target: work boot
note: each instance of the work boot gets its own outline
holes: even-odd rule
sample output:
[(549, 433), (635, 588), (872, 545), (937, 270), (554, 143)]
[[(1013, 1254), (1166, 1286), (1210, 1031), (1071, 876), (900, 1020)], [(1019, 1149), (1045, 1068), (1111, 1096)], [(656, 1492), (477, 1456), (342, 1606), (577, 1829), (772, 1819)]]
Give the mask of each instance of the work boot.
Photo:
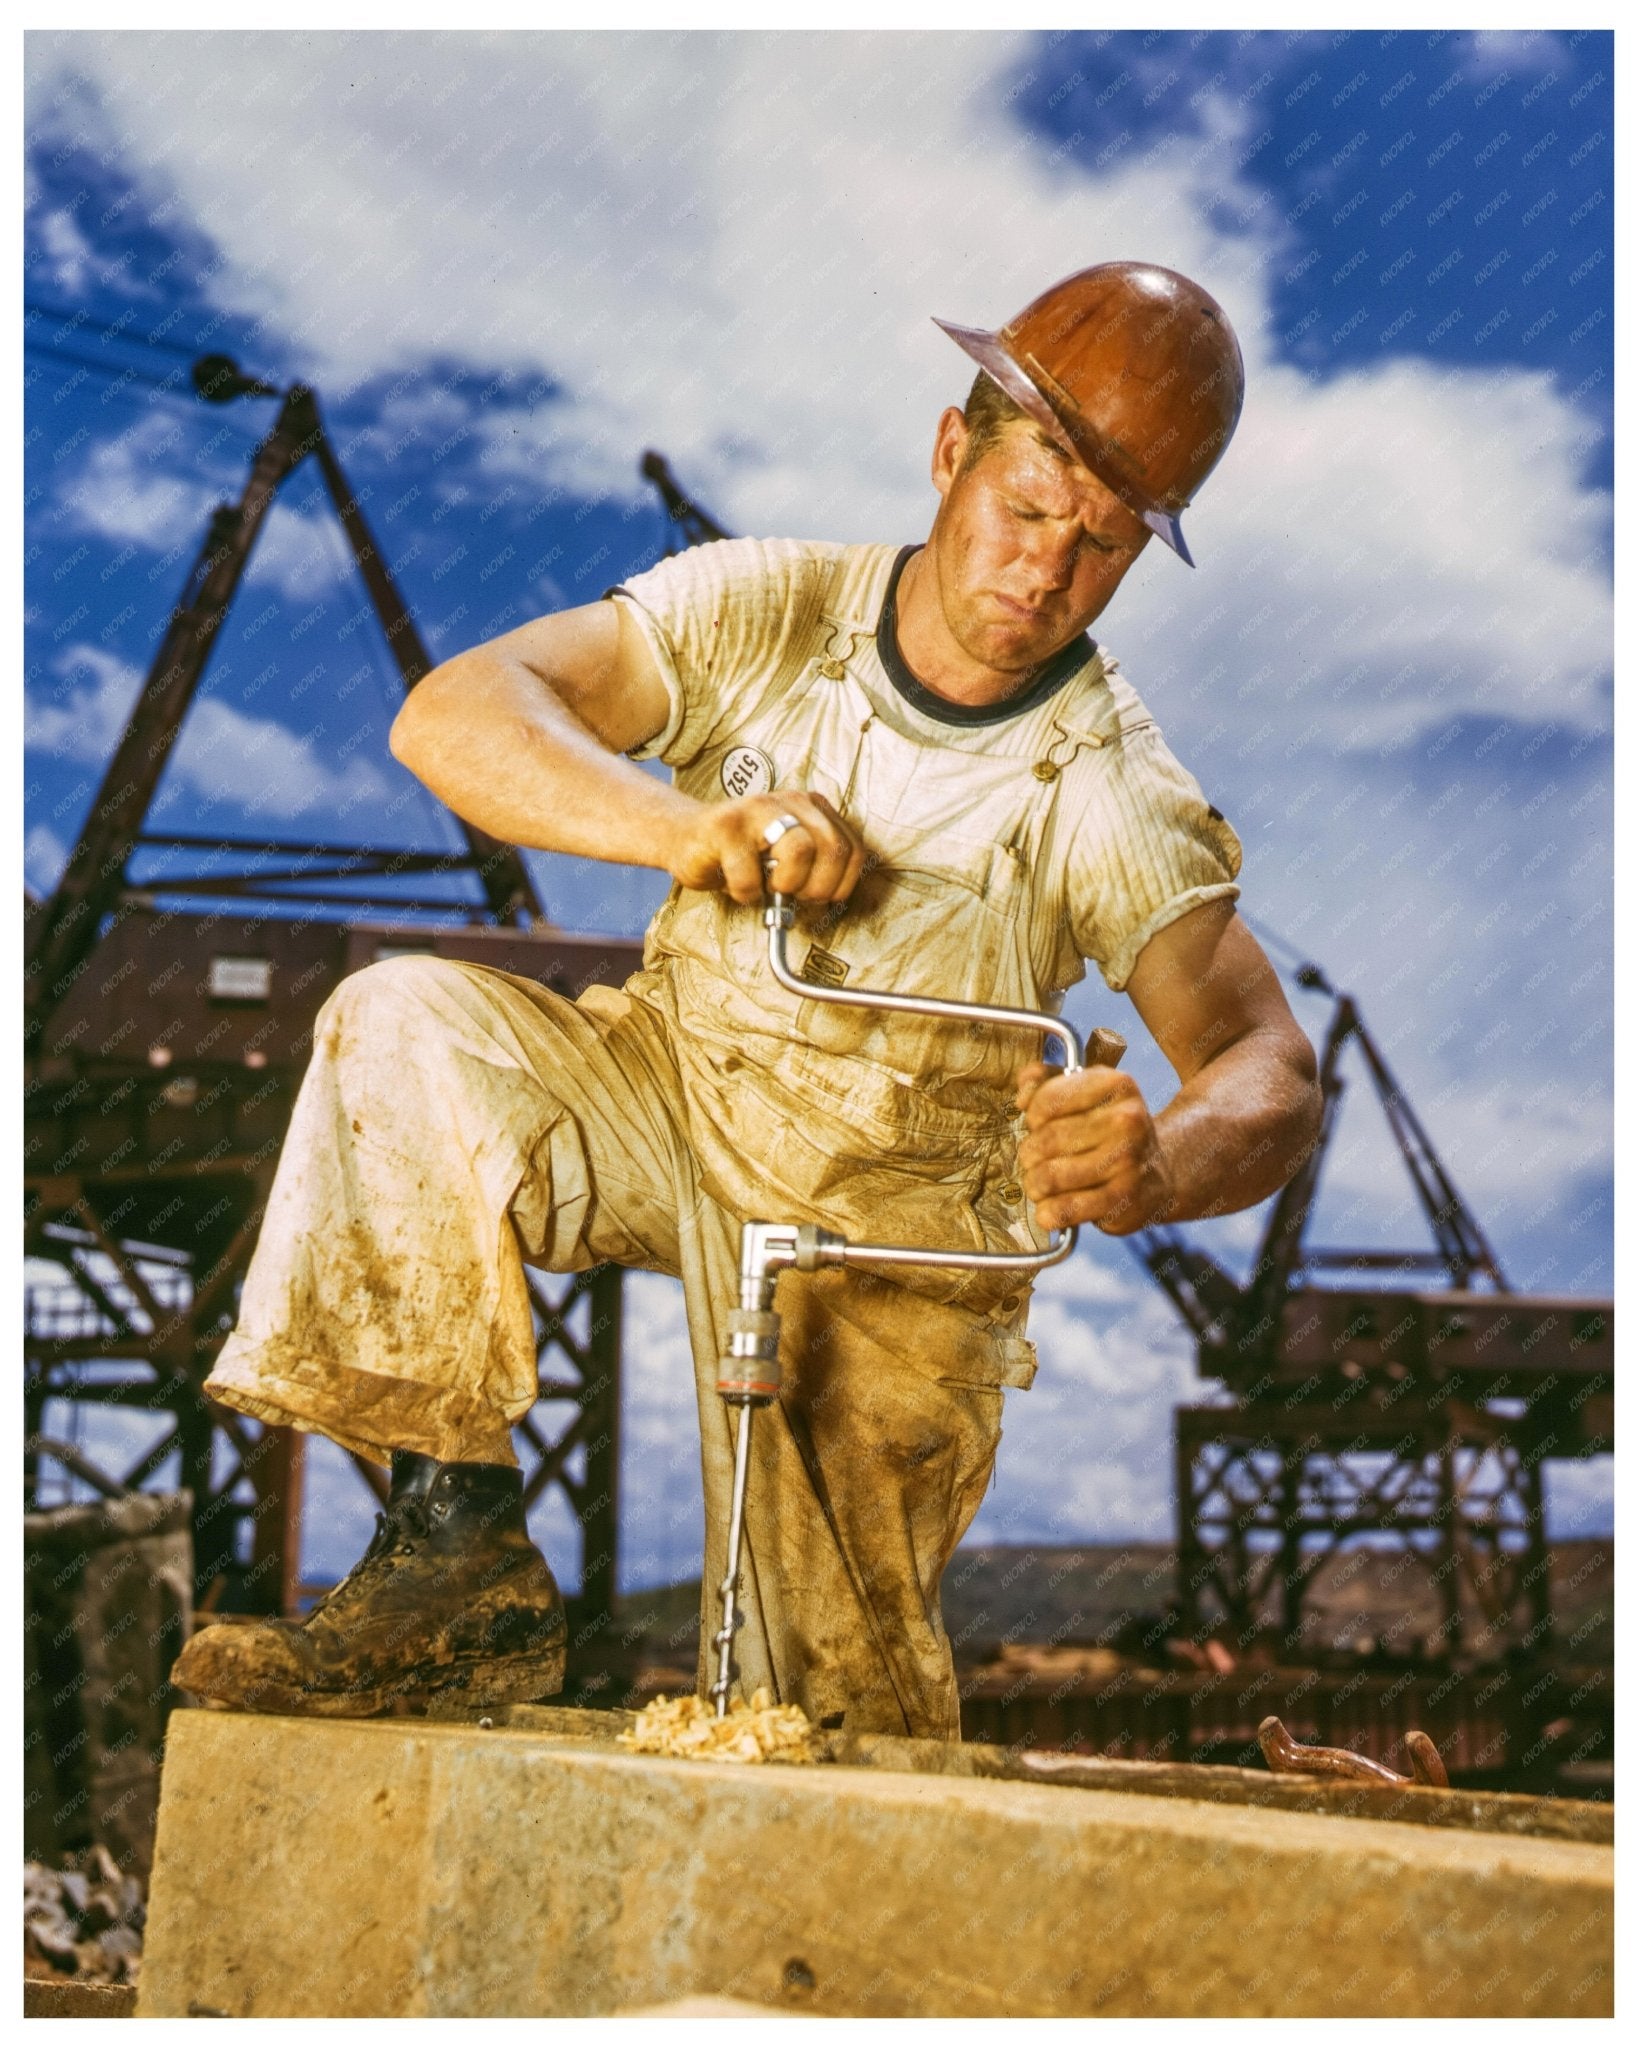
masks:
[(567, 1618), (550, 1567), (526, 1531), (520, 1471), (500, 1464), (440, 1463), (412, 1452), (393, 1453), (391, 1495), (364, 1556), (301, 1623), (261, 1620), (210, 1626), (190, 1640), (172, 1671), (172, 1683), (190, 1693), (251, 1711), (364, 1716), (401, 1701), (454, 1692), (471, 1705), (538, 1700), (562, 1690)]

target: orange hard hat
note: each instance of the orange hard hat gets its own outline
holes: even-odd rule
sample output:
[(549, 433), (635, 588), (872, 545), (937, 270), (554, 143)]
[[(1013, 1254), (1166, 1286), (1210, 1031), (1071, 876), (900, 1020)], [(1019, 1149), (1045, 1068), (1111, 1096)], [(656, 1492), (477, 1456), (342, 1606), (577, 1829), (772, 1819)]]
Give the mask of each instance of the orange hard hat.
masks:
[(1219, 459), (1235, 429), (1244, 399), (1244, 367), (1235, 334), (1221, 306), (1201, 287), (1179, 273), (1151, 264), (1123, 261), (1094, 265), (1052, 285), (996, 333), (936, 321), (1013, 401), (1192, 566), (1178, 517)]

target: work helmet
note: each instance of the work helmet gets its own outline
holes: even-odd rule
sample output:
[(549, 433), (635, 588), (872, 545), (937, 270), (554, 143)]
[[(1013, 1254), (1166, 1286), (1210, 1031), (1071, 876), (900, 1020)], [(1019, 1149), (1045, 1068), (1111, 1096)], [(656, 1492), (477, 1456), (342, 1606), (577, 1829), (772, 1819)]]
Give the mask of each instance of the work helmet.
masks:
[(1092, 266), (1052, 285), (996, 333), (936, 321), (1020, 408), (1192, 566), (1178, 517), (1219, 459), (1234, 431), (1244, 399), (1244, 367), (1235, 334), (1221, 306), (1198, 285), (1173, 270), (1121, 260)]

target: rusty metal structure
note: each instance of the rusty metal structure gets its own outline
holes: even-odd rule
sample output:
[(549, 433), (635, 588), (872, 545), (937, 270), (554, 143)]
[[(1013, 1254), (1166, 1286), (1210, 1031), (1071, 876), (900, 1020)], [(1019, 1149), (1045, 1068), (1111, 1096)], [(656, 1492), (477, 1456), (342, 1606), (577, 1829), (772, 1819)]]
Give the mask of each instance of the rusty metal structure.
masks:
[[(1613, 1302), (1515, 1293), (1350, 996), (1333, 991), (1318, 967), (1304, 965), (1297, 982), (1334, 1000), (1320, 1061), (1325, 1114), (1317, 1147), (1273, 1205), (1249, 1279), (1242, 1284), (1172, 1228), (1141, 1233), (1132, 1244), (1197, 1337), (1199, 1375), (1228, 1389), (1228, 1404), (1190, 1404), (1176, 1410), (1174, 1444), (1180, 1622), (1185, 1633), (1247, 1646), (1261, 1641), (1296, 1661), (1306, 1590), (1324, 1563), (1361, 1542), (1414, 1555), (1436, 1585), (1442, 1621), (1427, 1656), (1468, 1661), (1522, 1653), (1545, 1661), (1553, 1645), (1541, 1467), (1548, 1458), (1579, 1459), (1613, 1450)], [(1380, 1250), (1315, 1246), (1307, 1241), (1316, 1190), (1343, 1096), (1342, 1054), (1352, 1045), (1359, 1052), (1434, 1238), (1430, 1249)]]
[[(135, 1488), (166, 1474), (191, 1494), (198, 1602), (205, 1610), (292, 1611), (299, 1599), (302, 1439), (208, 1403), (201, 1386), (229, 1327), (320, 1006), (342, 975), (398, 951), (432, 951), (528, 975), (570, 995), (594, 981), (621, 981), (639, 962), (640, 946), (555, 931), (517, 852), (462, 824), (463, 852), (158, 832), (148, 824), (156, 792), (276, 492), (308, 460), (316, 463), (406, 692), (432, 663), (305, 385), (280, 392), (215, 355), (193, 366), (202, 399), (278, 398), (239, 501), (218, 507), (56, 891), (26, 909), (25, 1251), (37, 1263), (25, 1293), (25, 1491), (35, 1503), (46, 1458), (103, 1493)], [(527, 1503), (559, 1487), (582, 1533), (582, 1614), (611, 1612), (617, 1559), (621, 1273), (610, 1267), (558, 1280), (532, 1273), (540, 1357), (539, 1403), (520, 1427)], [(87, 1455), (78, 1427), (92, 1406), (159, 1419), (153, 1442), (115, 1471)], [(383, 1498), (385, 1474), (355, 1459), (366, 1485)]]
[(684, 547), (730, 538), (729, 532), (682, 490), (663, 454), (647, 449), (639, 461), (639, 474), (656, 488), (671, 527), (671, 534), (664, 552), (668, 555), (678, 552), (676, 541), (680, 539)]

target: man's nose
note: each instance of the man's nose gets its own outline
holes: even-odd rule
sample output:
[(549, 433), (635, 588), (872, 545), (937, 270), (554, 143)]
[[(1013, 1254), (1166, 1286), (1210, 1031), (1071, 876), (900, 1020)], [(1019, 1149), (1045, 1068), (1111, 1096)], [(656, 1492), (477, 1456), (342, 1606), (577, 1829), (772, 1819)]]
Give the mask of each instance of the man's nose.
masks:
[(1032, 587), (1044, 592), (1064, 590), (1072, 583), (1080, 538), (1076, 529), (1050, 530), (1044, 523), (1028, 529), (1023, 552)]

